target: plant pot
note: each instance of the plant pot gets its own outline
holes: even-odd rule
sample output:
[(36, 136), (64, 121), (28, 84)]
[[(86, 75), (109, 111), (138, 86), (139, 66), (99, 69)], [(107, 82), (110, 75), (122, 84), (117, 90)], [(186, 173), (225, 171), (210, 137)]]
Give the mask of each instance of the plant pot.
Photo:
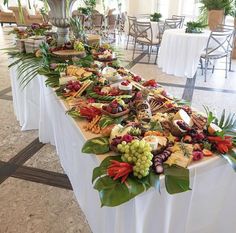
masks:
[[(234, 47), (232, 53), (232, 58), (235, 59), (236, 59), (236, 35), (234, 38)], [(236, 18), (234, 18), (234, 26), (236, 30)]]
[(212, 10), (208, 11), (208, 25), (210, 29), (211, 30), (217, 29), (216, 28), (218, 24), (222, 24), (224, 20), (224, 10)]

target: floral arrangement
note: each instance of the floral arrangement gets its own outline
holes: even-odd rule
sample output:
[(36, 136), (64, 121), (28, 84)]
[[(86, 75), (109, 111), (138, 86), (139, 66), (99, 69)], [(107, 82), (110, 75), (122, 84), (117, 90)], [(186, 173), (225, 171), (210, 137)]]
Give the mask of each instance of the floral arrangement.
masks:
[[(18, 60), (9, 66), (19, 64), (19, 74), (24, 74), (25, 69), (33, 69), (33, 74), (27, 73), (27, 77), (21, 76), (21, 82), (26, 84), (38, 73), (48, 76), (46, 84), (54, 87), (57, 94), (67, 102), (68, 109), (67, 114), (75, 118), (84, 118), (86, 122), (83, 130), (88, 131), (94, 136), (87, 140), (82, 149), (83, 156), (86, 154), (107, 155), (98, 167), (94, 168), (92, 176), (94, 187), (99, 193), (102, 206), (117, 206), (126, 202), (152, 187), (159, 188), (160, 184), (160, 177), (163, 176), (167, 192), (173, 194), (190, 190), (189, 173), (188, 166), (199, 161), (208, 159), (212, 156), (221, 156), (236, 170), (236, 155), (233, 149), (236, 143), (236, 119), (235, 114), (227, 114), (224, 110), (220, 117), (215, 116), (209, 108), (205, 107), (206, 114), (199, 113), (190, 107), (186, 101), (177, 99), (168, 94), (162, 86), (154, 79), (146, 80), (121, 66), (111, 64), (108, 68), (93, 59), (93, 49), (83, 45), (86, 49), (87, 56), (76, 61), (70, 60), (66, 61), (52, 55), (52, 48), (43, 43), (40, 47), (40, 54), (36, 58), (34, 54), (26, 55), (19, 53), (9, 53)], [(109, 49), (108, 45), (103, 45), (94, 51), (103, 51)], [(76, 46), (80, 49), (82, 45), (80, 43)]]
[(160, 13), (155, 13), (150, 15), (151, 17), (151, 21), (158, 22), (159, 22), (162, 16)]
[(53, 26), (46, 24), (41, 24), (35, 23), (28, 27), (13, 27), (15, 28), (8, 33), (13, 34), (15, 34), (18, 39), (24, 39), (33, 36), (44, 36), (45, 32), (51, 30), (51, 27)]
[(189, 21), (186, 26), (187, 26), (185, 32), (188, 33), (201, 33), (204, 28), (208, 26), (206, 25), (205, 24), (201, 22)]

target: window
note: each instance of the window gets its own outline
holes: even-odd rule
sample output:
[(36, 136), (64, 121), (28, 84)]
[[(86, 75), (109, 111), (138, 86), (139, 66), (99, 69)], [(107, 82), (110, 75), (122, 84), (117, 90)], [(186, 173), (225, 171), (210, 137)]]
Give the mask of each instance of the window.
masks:
[(167, 0), (159, 0), (157, 4), (158, 6), (158, 13), (159, 11), (162, 15), (162, 18), (168, 18), (169, 12), (169, 1)]

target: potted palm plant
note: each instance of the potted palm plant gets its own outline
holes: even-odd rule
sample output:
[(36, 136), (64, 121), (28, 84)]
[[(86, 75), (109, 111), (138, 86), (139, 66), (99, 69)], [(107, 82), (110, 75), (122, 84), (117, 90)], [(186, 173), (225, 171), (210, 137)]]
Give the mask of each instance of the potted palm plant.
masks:
[(200, 3), (202, 3), (201, 11), (203, 15), (204, 14), (207, 12), (208, 16), (208, 25), (211, 30), (214, 30), (218, 24), (220, 24), (224, 22), (224, 17), (227, 15), (233, 15), (234, 13), (234, 0), (200, 0)]

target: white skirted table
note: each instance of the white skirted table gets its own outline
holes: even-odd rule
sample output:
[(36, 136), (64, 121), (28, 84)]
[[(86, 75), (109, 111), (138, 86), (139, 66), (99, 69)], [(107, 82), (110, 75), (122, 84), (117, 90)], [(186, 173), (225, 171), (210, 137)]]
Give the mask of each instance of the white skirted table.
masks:
[(91, 181), (93, 168), (99, 165), (101, 159), (99, 156), (89, 155), (81, 153), (81, 148), (86, 139), (91, 136), (85, 133), (82, 129), (80, 121), (76, 121), (69, 116), (65, 114), (66, 108), (65, 103), (59, 99), (51, 88), (45, 86), (45, 77), (39, 75), (24, 89), (20, 88), (16, 69), (11, 68), (10, 73), (12, 84), (12, 90), (15, 114), (21, 125), (23, 130), (34, 129), (38, 129), (40, 141), (44, 143), (50, 143), (56, 146), (56, 150), (63, 168), (70, 180), (77, 200), (82, 209), (85, 214), (93, 233), (208, 233), (235, 232), (235, 218), (234, 214), (236, 207), (235, 197), (236, 191), (236, 176), (232, 169), (224, 160), (214, 157), (209, 160), (194, 164), (190, 167), (191, 181), (190, 180), (192, 190), (184, 193), (174, 195), (170, 195), (166, 192), (162, 178), (161, 182), (161, 193), (153, 188), (122, 205), (114, 208), (104, 207), (101, 208), (98, 192), (94, 190)]
[(158, 55), (158, 64), (159, 68), (162, 68), (163, 72), (177, 76), (191, 78), (193, 78), (197, 70), (199, 62), (200, 56), (203, 51), (206, 47), (210, 32), (208, 31), (201, 33), (185, 33), (185, 29), (169, 29), (164, 32), (161, 44)]

